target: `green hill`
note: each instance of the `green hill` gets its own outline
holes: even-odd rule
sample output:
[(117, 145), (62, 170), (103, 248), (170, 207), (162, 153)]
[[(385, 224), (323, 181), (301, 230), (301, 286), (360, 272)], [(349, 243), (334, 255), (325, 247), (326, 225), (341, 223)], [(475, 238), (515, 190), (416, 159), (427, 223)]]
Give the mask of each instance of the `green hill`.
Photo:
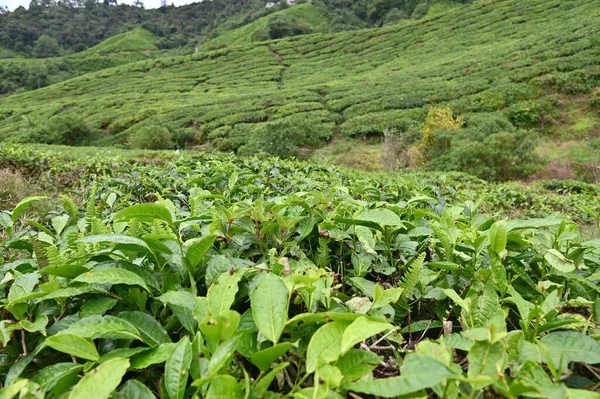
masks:
[(219, 32), (217, 37), (203, 44), (199, 49), (203, 51), (217, 48), (225, 46), (249, 44), (253, 42), (266, 40), (270, 39), (268, 29), (269, 22), (279, 18), (283, 18), (286, 23), (306, 29), (304, 32), (314, 32), (321, 26), (327, 26), (328, 21), (318, 8), (310, 3), (306, 3), (283, 10), (258, 19), (251, 23), (235, 29)]
[[(285, 153), (289, 148), (276, 148), (281, 142), (290, 147), (319, 146), (336, 136), (355, 138), (379, 136), (388, 130), (406, 147), (415, 145), (423, 122), (432, 107), (447, 107), (466, 121), (460, 130), (438, 135), (430, 150), (428, 168), (464, 170), (488, 178), (507, 178), (496, 173), (510, 170), (514, 178), (534, 173), (529, 164), (520, 171), (515, 165), (530, 156), (532, 131), (541, 131), (552, 140), (560, 140), (566, 114), (583, 114), (587, 119), (576, 138), (578, 147), (592, 152), (590, 162), (595, 162), (592, 146), (581, 139), (591, 138), (598, 120), (594, 88), (600, 85), (600, 35), (596, 21), (600, 18), (599, 1), (507, 0), (476, 4), (416, 21), (409, 21), (383, 28), (331, 34), (317, 34), (198, 53), (194, 55), (137, 62), (89, 74), (33, 92), (15, 95), (0, 100), (0, 137), (5, 140), (37, 140), (46, 138), (43, 128), (33, 135), (23, 115), (41, 126), (56, 115), (83, 117), (88, 125), (103, 134), (90, 136), (93, 143), (106, 144), (126, 143), (129, 135), (146, 126), (163, 126), (175, 135), (210, 143), (214, 148), (227, 151)], [(580, 124), (580, 117), (566, 123)], [(577, 96), (580, 107), (573, 109)]]
[(141, 28), (137, 28), (128, 32), (122, 33), (111, 37), (95, 46), (91, 47), (78, 55), (83, 56), (94, 54), (101, 54), (125, 52), (133, 52), (140, 51), (157, 50), (156, 41), (155, 36), (149, 31)]

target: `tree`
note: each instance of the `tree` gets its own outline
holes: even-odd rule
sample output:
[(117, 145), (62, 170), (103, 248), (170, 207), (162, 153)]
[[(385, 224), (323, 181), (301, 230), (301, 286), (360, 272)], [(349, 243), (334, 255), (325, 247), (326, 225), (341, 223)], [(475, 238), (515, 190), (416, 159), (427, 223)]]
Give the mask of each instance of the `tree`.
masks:
[(61, 54), (62, 49), (56, 39), (44, 34), (39, 37), (34, 44), (32, 55), (37, 58), (42, 58), (55, 57)]
[(0, 5), (0, 15), (3, 14), (8, 13), (9, 11), (7, 6), (4, 6)]
[(133, 6), (136, 7), (143, 9), (144, 9), (144, 5), (142, 1), (138, 0), (136, 0), (133, 2)]

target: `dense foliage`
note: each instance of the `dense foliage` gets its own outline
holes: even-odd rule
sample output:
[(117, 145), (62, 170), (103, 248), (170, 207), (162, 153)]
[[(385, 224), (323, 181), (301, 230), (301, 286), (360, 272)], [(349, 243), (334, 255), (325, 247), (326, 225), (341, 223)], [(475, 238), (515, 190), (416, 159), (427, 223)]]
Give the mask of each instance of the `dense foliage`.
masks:
[[(534, 154), (535, 136), (530, 130), (542, 131), (562, 121), (552, 113), (566, 102), (562, 96), (590, 97), (600, 82), (597, 20), (600, 10), (593, 2), (579, 1), (504, 0), (474, 4), (452, 11), (386, 27), (333, 34), (316, 34), (260, 43), (242, 42), (243, 46), (234, 46), (182, 56), (167, 56), (130, 63), (92, 73), (49, 87), (0, 99), (0, 138), (32, 141), (29, 121), (41, 126), (57, 113), (84, 117), (91, 128), (100, 132), (95, 143), (106, 145), (127, 145), (129, 134), (138, 128), (152, 125), (166, 128), (178, 137), (195, 137), (194, 142), (203, 142), (218, 150), (248, 153), (248, 149), (278, 153), (264, 148), (266, 126), (276, 123), (310, 126), (315, 133), (309, 143), (290, 143), (289, 153), (325, 144), (331, 137), (380, 137), (385, 131), (400, 134), (406, 146), (417, 145), (428, 112), (433, 108), (447, 108), (466, 122), (456, 134), (438, 130), (425, 167), (432, 169), (458, 169), (489, 179), (523, 178), (539, 168)], [(582, 131), (592, 130), (598, 114), (591, 111)], [(466, 152), (472, 158), (466, 163)]]
[[(114, 154), (110, 158), (86, 148), (67, 154), (50, 148), (48, 153), (4, 146), (0, 158), (2, 165), (47, 178), (80, 164), (79, 180), (68, 183), (75, 189), (35, 212), (31, 207), (44, 201), (43, 197), (28, 198), (0, 214), (2, 265), (0, 271), (2, 321), (0, 325), (2, 398), (224, 398), (340, 398), (349, 393), (379, 397), (551, 397), (592, 398), (598, 383), (600, 302), (598, 240), (584, 240), (573, 221), (556, 215), (537, 219), (513, 219), (481, 212), (485, 183), (466, 176), (400, 175), (373, 176), (297, 162), (168, 154), (160, 167), (131, 162), (140, 155)], [(597, 202), (590, 201), (589, 215), (599, 210)]]

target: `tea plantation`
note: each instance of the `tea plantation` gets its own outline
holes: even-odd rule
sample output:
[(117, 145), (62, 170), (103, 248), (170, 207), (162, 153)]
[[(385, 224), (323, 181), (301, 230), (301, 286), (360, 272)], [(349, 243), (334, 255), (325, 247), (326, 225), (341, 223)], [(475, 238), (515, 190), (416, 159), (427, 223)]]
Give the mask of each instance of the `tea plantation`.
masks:
[[(219, 50), (135, 62), (91, 73), (48, 87), (0, 99), (0, 136), (3, 140), (66, 143), (64, 138), (53, 138), (47, 125), (54, 119), (82, 117), (86, 128), (74, 142), (84, 144), (121, 145), (142, 128), (167, 128), (180, 146), (192, 142), (208, 143), (215, 149), (253, 155), (261, 151), (287, 156), (299, 148), (321, 147), (333, 137), (378, 137), (388, 130), (410, 145), (418, 139), (419, 129), (431, 107), (446, 108), (464, 120), (463, 129), (440, 139), (433, 145), (429, 160), (448, 154), (447, 161), (429, 164), (432, 169), (457, 169), (494, 179), (494, 174), (467, 169), (459, 162), (469, 148), (475, 163), (487, 163), (487, 148), (504, 158), (502, 142), (524, 143), (516, 159), (529, 159), (535, 146), (533, 131), (547, 131), (560, 122), (552, 117), (561, 104), (577, 96), (590, 111), (588, 134), (592, 134), (597, 115), (596, 89), (600, 80), (600, 35), (597, 22), (600, 11), (597, 1), (504, 0), (470, 5), (415, 21), (406, 21), (384, 28), (352, 31), (332, 35), (316, 34), (223, 48)], [(535, 170), (526, 166), (507, 177), (524, 177)], [(501, 160), (490, 168), (506, 169)]]
[[(52, 195), (28, 197), (0, 213), (2, 265), (0, 271), (2, 292), (0, 325), (2, 398), (212, 398), (523, 397), (596, 398), (598, 385), (600, 298), (600, 258), (598, 237), (598, 187), (581, 183), (547, 182), (525, 189), (487, 183), (463, 174), (370, 174), (301, 162), (169, 153), (114, 151), (86, 148), (68, 152), (56, 147), (1, 147), (0, 164)], [(591, 229), (582, 234), (574, 220), (552, 211), (553, 207), (576, 216)], [(500, 209), (510, 203), (512, 218)], [(528, 213), (544, 213), (546, 217), (526, 218)]]

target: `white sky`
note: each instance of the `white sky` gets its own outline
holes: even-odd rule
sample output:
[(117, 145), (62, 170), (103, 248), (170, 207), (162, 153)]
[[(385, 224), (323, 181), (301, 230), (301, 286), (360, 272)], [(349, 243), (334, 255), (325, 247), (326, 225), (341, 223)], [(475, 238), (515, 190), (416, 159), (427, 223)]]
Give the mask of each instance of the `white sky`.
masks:
[[(22, 6), (27, 8), (31, 0), (0, 0), (0, 5), (7, 6), (10, 11), (14, 11), (17, 7)], [(141, 0), (146, 8), (156, 8), (160, 7), (160, 0)], [(167, 0), (167, 4), (171, 5), (172, 2), (177, 6), (188, 4), (200, 1), (198, 0)], [(119, 4), (132, 4), (135, 0), (117, 0)]]

